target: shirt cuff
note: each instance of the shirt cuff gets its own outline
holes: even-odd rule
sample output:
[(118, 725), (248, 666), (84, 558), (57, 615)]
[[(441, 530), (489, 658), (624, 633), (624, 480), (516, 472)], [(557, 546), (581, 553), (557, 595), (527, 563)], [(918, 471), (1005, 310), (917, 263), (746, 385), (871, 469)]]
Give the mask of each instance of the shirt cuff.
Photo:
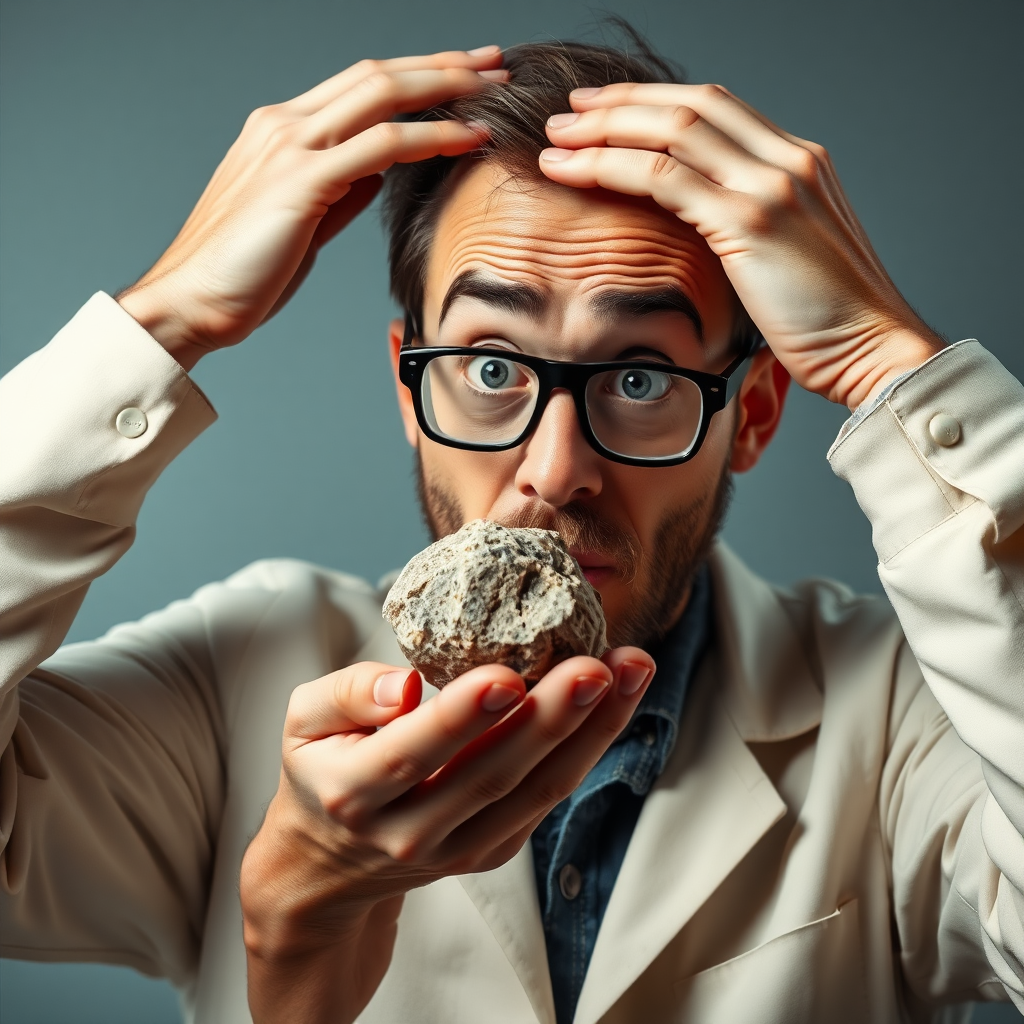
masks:
[(210, 403), (177, 362), (108, 294), (96, 293), (52, 340), (13, 369), (0, 382), (0, 500), (4, 505), (37, 505), (119, 527), (133, 524), (146, 492), (170, 461), (217, 418)]
[(836, 474), (850, 483), (860, 506), (872, 523), (874, 545), (883, 564), (923, 534), (978, 500), (987, 503), (995, 523), (995, 543), (1016, 531), (1024, 518), (1024, 387), (974, 339), (953, 344), (894, 382), (861, 412), (859, 408), (843, 428), (827, 456)]

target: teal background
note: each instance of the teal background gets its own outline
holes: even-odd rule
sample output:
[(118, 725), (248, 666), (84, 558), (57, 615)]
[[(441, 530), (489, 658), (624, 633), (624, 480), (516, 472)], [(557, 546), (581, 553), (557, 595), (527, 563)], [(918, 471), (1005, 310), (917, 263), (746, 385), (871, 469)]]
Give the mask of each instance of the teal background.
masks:
[[(139, 276), (169, 243), (251, 108), (298, 93), (359, 58), (599, 33), (595, 8), (576, 2), (353, 2), (3, 0), (0, 26), (0, 372), (45, 343), (95, 289), (115, 291)], [(602, 8), (625, 14), (696, 81), (720, 81), (790, 130), (828, 146), (854, 205), (895, 281), (927, 321), (952, 339), (977, 336), (1019, 377), (1024, 377), (1019, 313), (1022, 273), (1020, 42), (1024, 8), (1018, 0), (867, 0), (853, 5), (811, 0), (607, 1)], [(154, 488), (143, 510), (136, 546), (89, 594), (70, 638), (88, 639), (266, 555), (302, 557), (376, 579), (425, 544), (412, 484), (410, 455), (400, 432), (384, 345), (389, 303), (380, 223), (371, 211), (324, 253), (309, 282), (284, 312), (240, 347), (205, 360), (194, 373), (222, 418), (174, 463)], [(725, 537), (756, 570), (782, 583), (808, 575), (833, 575), (862, 590), (879, 590), (868, 528), (845, 485), (832, 476), (824, 457), (845, 413), (820, 399), (794, 392), (777, 441), (759, 468), (740, 481)], [(5, 1024), (161, 1022), (179, 1019), (171, 988), (123, 969), (85, 965), (49, 966), (5, 961), (0, 966), (0, 1016)], [(984, 1007), (975, 1020), (1018, 1020), (1010, 1007)]]

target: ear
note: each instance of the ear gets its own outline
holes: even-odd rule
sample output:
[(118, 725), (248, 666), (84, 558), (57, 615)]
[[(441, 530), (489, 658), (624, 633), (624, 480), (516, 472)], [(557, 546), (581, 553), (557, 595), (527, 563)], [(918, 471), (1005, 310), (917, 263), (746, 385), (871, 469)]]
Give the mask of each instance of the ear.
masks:
[(780, 421), (791, 377), (771, 350), (765, 348), (756, 354), (738, 397), (738, 418), (730, 465), (732, 472), (741, 473), (753, 469), (773, 437)]
[(404, 336), (404, 320), (395, 318), (389, 322), (389, 353), (396, 386), (399, 409), (401, 414), (407, 440), (412, 447), (418, 447), (419, 431), (411, 392), (399, 378), (399, 356)]

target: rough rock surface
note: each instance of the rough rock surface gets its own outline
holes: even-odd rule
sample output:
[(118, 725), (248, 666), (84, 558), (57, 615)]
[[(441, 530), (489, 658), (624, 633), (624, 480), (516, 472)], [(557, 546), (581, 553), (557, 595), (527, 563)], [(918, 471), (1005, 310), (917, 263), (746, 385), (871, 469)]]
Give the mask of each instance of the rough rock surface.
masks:
[(607, 648), (605, 620), (599, 597), (556, 532), (529, 528), (507, 528), (486, 520), (477, 520), (428, 547), (409, 562), (387, 595), (382, 614), (393, 626), (399, 644), (412, 665), (434, 686), (440, 687), (477, 665), (496, 663), (507, 665), (522, 675), (530, 685), (557, 663), (579, 653), (600, 656)]

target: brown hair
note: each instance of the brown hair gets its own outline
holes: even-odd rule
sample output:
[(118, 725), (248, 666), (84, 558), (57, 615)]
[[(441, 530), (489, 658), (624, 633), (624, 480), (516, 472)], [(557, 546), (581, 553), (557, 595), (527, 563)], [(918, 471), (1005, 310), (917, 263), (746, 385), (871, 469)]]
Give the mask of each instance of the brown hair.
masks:
[[(504, 54), (504, 66), (511, 73), (508, 84), (486, 86), (483, 90), (412, 116), (413, 120), (449, 119), (480, 122), (488, 127), (489, 139), (474, 156), (495, 161), (515, 177), (544, 179), (538, 167), (539, 152), (551, 145), (544, 129), (549, 116), (569, 110), (568, 95), (575, 88), (600, 87), (619, 82), (684, 82), (685, 72), (662, 57), (627, 23), (615, 17), (611, 21), (628, 39), (628, 49), (581, 42), (529, 43), (511, 47)], [(419, 322), (422, 314), (426, 266), (436, 223), (450, 190), (446, 187), (451, 173), (464, 157), (438, 157), (416, 163), (395, 165), (384, 174), (382, 216), (389, 239), (390, 288), (394, 299)], [(758, 332), (738, 302), (733, 340), (745, 348), (749, 348)]]

